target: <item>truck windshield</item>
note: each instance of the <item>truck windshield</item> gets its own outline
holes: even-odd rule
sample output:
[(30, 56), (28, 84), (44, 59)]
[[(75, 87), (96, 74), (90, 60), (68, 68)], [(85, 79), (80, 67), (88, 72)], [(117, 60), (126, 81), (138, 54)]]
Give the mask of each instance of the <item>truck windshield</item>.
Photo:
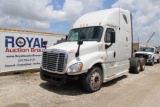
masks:
[(102, 35), (103, 29), (102, 27), (98, 26), (94, 27), (86, 27), (82, 28), (72, 29), (69, 34), (68, 37), (67, 41), (76, 41), (80, 40), (87, 41), (100, 41)]
[(139, 51), (148, 52), (152, 52), (153, 53), (154, 52), (154, 48), (144, 47), (142, 49), (141, 47)]

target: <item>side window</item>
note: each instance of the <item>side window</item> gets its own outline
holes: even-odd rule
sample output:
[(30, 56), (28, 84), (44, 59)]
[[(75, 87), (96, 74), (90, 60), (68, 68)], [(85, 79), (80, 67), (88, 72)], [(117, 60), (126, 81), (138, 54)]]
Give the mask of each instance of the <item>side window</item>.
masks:
[(156, 48), (154, 53), (157, 54), (157, 51)]
[(126, 15), (123, 14), (123, 18), (125, 21), (127, 25), (128, 23)]
[(105, 33), (104, 41), (107, 43), (107, 42), (111, 42), (111, 32), (113, 32), (115, 30), (111, 28), (107, 28), (106, 32)]

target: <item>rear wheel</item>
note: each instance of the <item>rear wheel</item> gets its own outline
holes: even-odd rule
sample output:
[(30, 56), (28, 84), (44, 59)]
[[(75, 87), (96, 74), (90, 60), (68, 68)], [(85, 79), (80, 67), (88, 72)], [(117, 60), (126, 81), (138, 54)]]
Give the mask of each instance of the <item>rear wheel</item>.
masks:
[(158, 60), (157, 58), (157, 63), (160, 63), (160, 57)]
[(155, 65), (154, 64), (154, 58), (152, 58), (151, 66)]
[(99, 67), (95, 66), (91, 68), (88, 72), (88, 73), (84, 75), (83, 80), (83, 88), (89, 92), (93, 92), (98, 91), (101, 87), (102, 83), (102, 79), (103, 75), (102, 77), (102, 71)]
[(145, 69), (145, 59), (143, 58), (138, 59), (140, 60), (140, 71), (144, 71)]
[(131, 58), (130, 61), (130, 70), (129, 68), (130, 73), (139, 73), (141, 68), (140, 65), (141, 65), (140, 62), (139, 58)]

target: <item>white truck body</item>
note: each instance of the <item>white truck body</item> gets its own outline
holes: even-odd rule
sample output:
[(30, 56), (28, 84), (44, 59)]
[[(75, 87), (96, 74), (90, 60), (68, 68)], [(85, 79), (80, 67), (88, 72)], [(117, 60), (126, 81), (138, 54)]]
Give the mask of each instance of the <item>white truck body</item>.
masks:
[(160, 60), (160, 56), (159, 51), (156, 51), (158, 50), (154, 47), (141, 47), (138, 52), (136, 52), (134, 53), (134, 57), (144, 57), (146, 61), (146, 63), (151, 63), (149, 64), (154, 65), (154, 62), (158, 62), (159, 64)]
[[(63, 78), (63, 75), (72, 76), (76, 76), (83, 75), (87, 74), (90, 69), (94, 66), (98, 66), (102, 70), (103, 74), (103, 83), (114, 78), (122, 75), (127, 72), (128, 72), (130, 64), (129, 63), (129, 59), (131, 58), (132, 54), (132, 31), (131, 16), (130, 11), (117, 8), (112, 8), (114, 9), (110, 9), (98, 11), (86, 14), (80, 17), (74, 24), (68, 36), (68, 41), (60, 44), (55, 45), (46, 49), (43, 53), (43, 57), (41, 67), (41, 77), (43, 80), (50, 81), (55, 81), (54, 77), (59, 78), (59, 76)], [(75, 55), (77, 51), (78, 47), (77, 42), (79, 37), (77, 38), (78, 33), (74, 33), (75, 31), (79, 29), (86, 30), (86, 33), (87, 32), (87, 28), (93, 28), (91, 27), (95, 27), (98, 29), (102, 31), (99, 36), (100, 37), (97, 41), (91, 40), (87, 40), (83, 39), (83, 45), (80, 46), (79, 52), (79, 56), (77, 58)], [(49, 60), (52, 61), (54, 57), (58, 58), (56, 56), (50, 57), (49, 54), (54, 55), (56, 55), (53, 53), (64, 53), (64, 60), (62, 66), (63, 67), (57, 68), (58, 65), (54, 65), (54, 63), (49, 63)], [(109, 30), (111, 30), (116, 33), (115, 34), (115, 43), (112, 44), (109, 40), (109, 42), (105, 42), (104, 38), (108, 38), (108, 34)], [(80, 64), (81, 67), (82, 65), (82, 70), (75, 72), (69, 69), (77, 66), (76, 64)], [(57, 70), (60, 69), (64, 68), (60, 71)], [(110, 36), (109, 39), (110, 41)]]

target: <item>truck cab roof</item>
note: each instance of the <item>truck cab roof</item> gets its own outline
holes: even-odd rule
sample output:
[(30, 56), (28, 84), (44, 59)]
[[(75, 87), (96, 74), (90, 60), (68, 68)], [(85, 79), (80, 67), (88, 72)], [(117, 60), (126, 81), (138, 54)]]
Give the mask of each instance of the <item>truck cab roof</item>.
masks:
[[(73, 28), (76, 28), (90, 26), (104, 26), (106, 25), (119, 26), (119, 24), (123, 27), (130, 28), (130, 21), (129, 23), (130, 19), (129, 21), (130, 16), (130, 12), (127, 10), (122, 9), (118, 8), (114, 8), (110, 9), (107, 9), (93, 12), (82, 15), (78, 20), (74, 23)], [(121, 16), (120, 18), (118, 17)]]

